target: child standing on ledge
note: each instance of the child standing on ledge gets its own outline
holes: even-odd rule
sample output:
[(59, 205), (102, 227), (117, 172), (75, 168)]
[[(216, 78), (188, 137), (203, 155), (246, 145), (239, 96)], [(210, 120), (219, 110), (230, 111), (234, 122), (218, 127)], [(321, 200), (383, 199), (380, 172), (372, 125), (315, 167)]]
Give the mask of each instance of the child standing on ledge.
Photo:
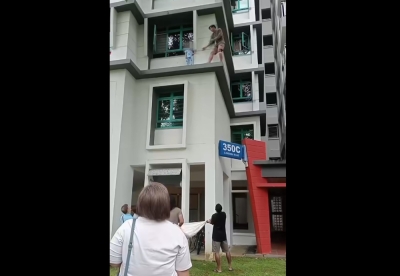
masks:
[(184, 42), (184, 46), (183, 49), (185, 53), (186, 63), (188, 65), (193, 65), (194, 63), (194, 59), (193, 42), (191, 41), (186, 41), (188, 42)]

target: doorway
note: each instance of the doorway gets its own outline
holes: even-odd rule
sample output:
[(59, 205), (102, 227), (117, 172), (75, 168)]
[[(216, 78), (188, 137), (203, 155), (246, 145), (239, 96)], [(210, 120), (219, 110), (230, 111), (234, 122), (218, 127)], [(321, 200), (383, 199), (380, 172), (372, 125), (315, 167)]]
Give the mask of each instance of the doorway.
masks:
[(233, 217), (233, 229), (235, 229), (248, 230), (247, 209), (247, 193), (232, 193), (232, 197)]

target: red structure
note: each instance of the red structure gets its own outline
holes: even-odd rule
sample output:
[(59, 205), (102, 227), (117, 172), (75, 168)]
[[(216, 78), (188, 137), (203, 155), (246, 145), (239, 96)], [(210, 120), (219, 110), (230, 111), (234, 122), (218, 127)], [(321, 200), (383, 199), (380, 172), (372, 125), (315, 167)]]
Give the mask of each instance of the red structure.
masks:
[[(278, 178), (268, 178), (262, 176), (262, 167), (258, 165), (254, 165), (254, 161), (267, 160), (266, 147), (266, 143), (262, 141), (257, 141), (249, 139), (244, 139), (242, 143), (246, 146), (248, 162), (248, 167), (246, 168), (246, 172), (248, 183), (248, 187), (251, 200), (251, 205), (253, 216), (258, 253), (267, 254), (272, 253), (271, 232), (271, 218), (270, 207), (269, 188), (286, 187), (286, 183), (273, 183)], [(283, 182), (281, 178), (278, 182)], [(286, 182), (286, 178), (284, 178), (284, 182)]]

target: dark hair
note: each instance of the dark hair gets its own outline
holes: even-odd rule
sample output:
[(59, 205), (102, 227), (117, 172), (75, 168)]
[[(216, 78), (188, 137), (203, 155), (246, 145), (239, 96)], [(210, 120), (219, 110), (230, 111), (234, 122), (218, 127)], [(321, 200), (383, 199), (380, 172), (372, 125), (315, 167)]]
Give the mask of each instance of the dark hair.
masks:
[(169, 194), (167, 189), (162, 183), (153, 182), (143, 188), (138, 197), (138, 200), (136, 208), (137, 212), (137, 215), (151, 220), (159, 221), (163, 221), (169, 219), (170, 215), (169, 202)]
[(176, 202), (175, 197), (171, 196), (170, 197), (170, 210), (172, 210), (177, 207), (176, 204)]
[(217, 27), (213, 24), (209, 26), (209, 29), (213, 28), (211, 27), (215, 28)]
[(131, 212), (136, 213), (136, 205), (132, 205), (131, 208)]
[(121, 208), (121, 212), (125, 214), (127, 214), (128, 208), (128, 204), (124, 204)]
[(222, 211), (222, 207), (221, 204), (216, 204), (215, 209), (217, 213), (220, 213)]

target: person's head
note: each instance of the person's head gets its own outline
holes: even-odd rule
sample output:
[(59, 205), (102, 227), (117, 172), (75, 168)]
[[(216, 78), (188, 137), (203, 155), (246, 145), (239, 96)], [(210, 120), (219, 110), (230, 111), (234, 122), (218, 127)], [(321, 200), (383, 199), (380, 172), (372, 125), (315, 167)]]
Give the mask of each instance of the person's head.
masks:
[(121, 208), (121, 212), (124, 214), (126, 214), (130, 211), (128, 205), (129, 204), (124, 204)]
[(215, 209), (216, 212), (219, 213), (222, 211), (222, 207), (221, 204), (216, 204)]
[(211, 32), (215, 32), (216, 30), (216, 26), (215, 25), (211, 25), (210, 24), (209, 29)]
[(136, 213), (136, 207), (137, 206), (133, 205), (131, 207), (131, 213), (132, 215)]
[(170, 215), (169, 194), (167, 189), (162, 183), (153, 182), (148, 185), (144, 187), (138, 197), (138, 201), (136, 207), (137, 215), (151, 220), (159, 221), (163, 221), (169, 219)]
[(177, 208), (176, 204), (176, 200), (174, 196), (170, 196), (170, 210), (173, 210), (176, 206)]

